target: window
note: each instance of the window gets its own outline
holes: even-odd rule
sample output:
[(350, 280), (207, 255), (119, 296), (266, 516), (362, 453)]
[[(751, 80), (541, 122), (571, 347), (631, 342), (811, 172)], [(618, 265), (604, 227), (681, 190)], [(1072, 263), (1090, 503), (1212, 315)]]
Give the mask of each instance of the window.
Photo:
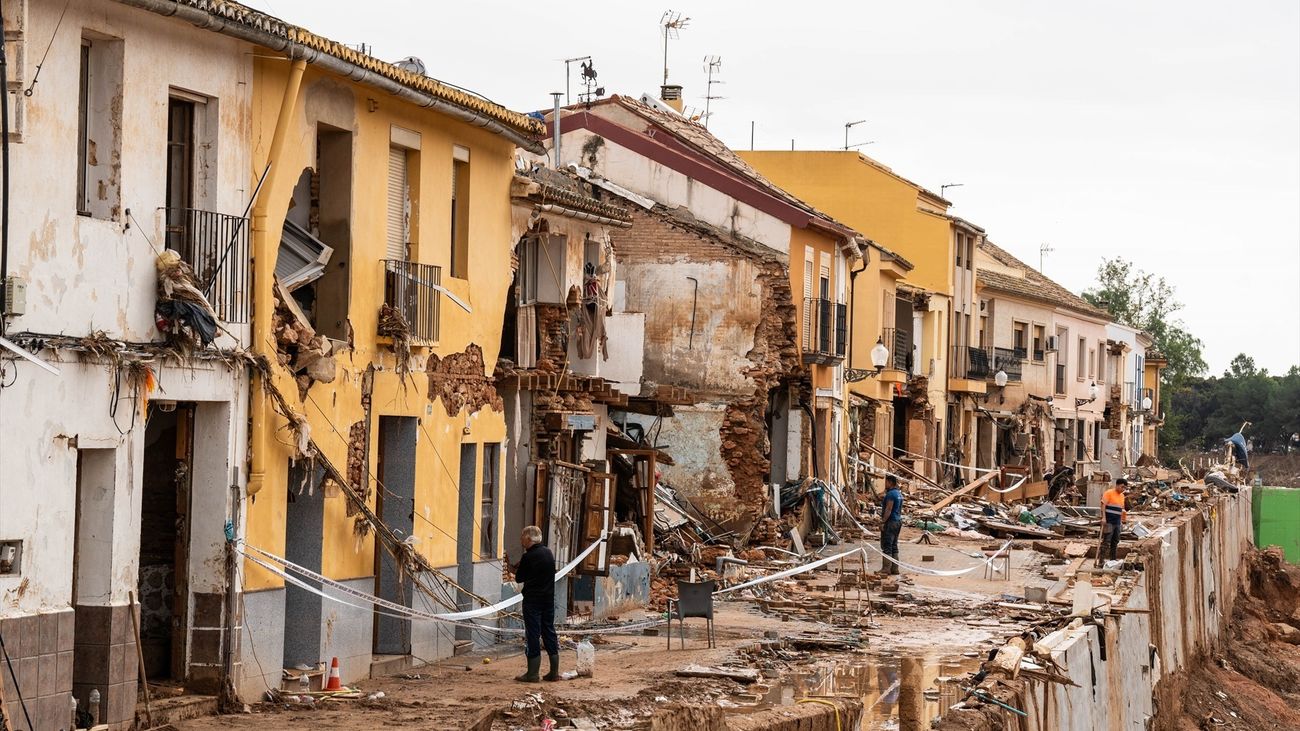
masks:
[(450, 275), (455, 278), (468, 279), (469, 222), (471, 184), (469, 150), (458, 145), (453, 147), (452, 181), (451, 179)]
[(1091, 379), (1095, 379), (1096, 375), (1096, 350), (1088, 350), (1088, 377)]
[(1033, 360), (1039, 362), (1045, 361), (1045, 326), (1041, 325), (1033, 325)]
[(351, 238), (351, 218), (353, 187), (353, 132), (318, 124), (316, 139), (316, 165), (313, 182), (309, 181), (310, 202), (318, 213), (315, 223), (317, 231), (310, 232), (333, 251), (319, 279), (294, 291), (294, 295), (309, 317), (318, 333), (335, 340), (346, 341), (349, 337)]
[(965, 241), (965, 236), (958, 234), (957, 237), (955, 249), (955, 263), (957, 268), (964, 268), (964, 254), (966, 246)]
[(1097, 357), (1097, 364), (1096, 368), (1097, 378), (1098, 382), (1105, 382), (1105, 361), (1107, 352), (1104, 339), (1098, 342)]
[(1014, 322), (1013, 343), (1013, 347), (1016, 357), (1024, 359), (1027, 354), (1027, 331), (1028, 325), (1023, 322)]
[(5, 90), (8, 94), (9, 130), (9, 138), (11, 142), (18, 143), (22, 141), (25, 113), (24, 101), (26, 97), (21, 93), (26, 81), (24, 74), (26, 67), (25, 45), (27, 13), (26, 2), (18, 2), (6, 7), (4, 15), (4, 40), (8, 75)]
[(967, 270), (974, 270), (975, 246), (975, 239), (972, 237), (968, 237), (967, 242), (967, 247), (966, 266)]
[(1084, 380), (1086, 372), (1088, 368), (1089, 351), (1088, 351), (1086, 338), (1080, 337), (1078, 340), (1078, 347), (1076, 365), (1076, 378), (1079, 380)]
[(405, 261), (409, 259), (411, 241), (409, 225), (411, 206), (409, 194), (408, 169), (408, 151), (404, 148), (394, 145), (389, 150), (388, 162), (386, 228), (386, 259), (398, 261)]
[(495, 557), (497, 552), (497, 499), (500, 444), (496, 443), (486, 443), (483, 449), (483, 458), (480, 521), (480, 558)]
[(114, 109), (120, 109), (122, 86), (122, 41), (104, 37), (83, 37), (80, 52), (78, 123), (78, 159), (76, 203), (77, 214), (108, 220), (117, 219), (121, 210), (120, 181), (121, 122), (120, 114), (114, 114)]

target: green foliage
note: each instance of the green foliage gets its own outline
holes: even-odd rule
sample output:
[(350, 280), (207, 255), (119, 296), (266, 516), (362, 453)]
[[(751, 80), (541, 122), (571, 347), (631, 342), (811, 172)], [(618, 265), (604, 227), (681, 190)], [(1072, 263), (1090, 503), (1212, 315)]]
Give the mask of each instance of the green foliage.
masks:
[(1154, 340), (1155, 348), (1169, 361), (1162, 373), (1163, 383), (1175, 386), (1187, 378), (1200, 375), (1207, 368), (1202, 353), (1202, 341), (1192, 335), (1175, 315), (1182, 307), (1173, 289), (1164, 278), (1145, 272), (1122, 258), (1104, 259), (1098, 269), (1097, 286), (1084, 292), (1082, 297), (1090, 303), (1109, 312), (1116, 321), (1146, 332)]
[(1252, 422), (1246, 433), (1258, 451), (1278, 451), (1286, 448), (1293, 434), (1300, 433), (1300, 367), (1294, 366), (1283, 376), (1268, 375), (1267, 369), (1259, 369), (1248, 355), (1238, 354), (1221, 377), (1188, 378), (1166, 391), (1171, 401), (1168, 418), (1161, 434), (1162, 453), (1168, 454), (1170, 449), (1189, 448), (1199, 450), (1218, 449), (1225, 438), (1236, 432), (1244, 421)]

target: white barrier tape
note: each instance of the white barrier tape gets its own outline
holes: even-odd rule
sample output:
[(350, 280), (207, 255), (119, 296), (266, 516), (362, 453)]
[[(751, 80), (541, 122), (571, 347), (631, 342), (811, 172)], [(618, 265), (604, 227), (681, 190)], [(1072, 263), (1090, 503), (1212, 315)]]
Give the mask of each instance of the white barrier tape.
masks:
[(783, 570), (773, 574), (714, 591), (715, 595), (724, 594), (796, 575), (813, 570), (836, 560), (844, 558), (860, 551), (860, 547), (849, 551), (820, 559), (809, 563)]
[(993, 554), (974, 565), (964, 569), (946, 570), (930, 569), (905, 563), (886, 555), (874, 545), (866, 544), (865, 548), (873, 551), (884, 559), (896, 564), (900, 567), (917, 574), (944, 577), (949, 577), (963, 575), (971, 572), (990, 564), (1009, 548), (1012, 542), (1008, 540)]
[[(418, 620), (437, 621), (445, 624), (498, 634), (523, 634), (524, 630), (520, 628), (507, 628), (487, 626), (470, 621), (460, 621), (443, 619), (438, 616), (402, 606), (402, 612), (386, 611), (378, 608), (384, 600), (357, 592), (348, 592), (355, 595), (359, 593), (370, 606), (358, 604), (328, 593), (256, 557), (244, 553), (246, 558), (269, 572), (282, 578), (287, 582), (310, 593), (341, 604), (366, 611), (374, 611), (382, 615), (401, 620), (412, 621)], [(557, 630), (557, 635), (589, 635), (613, 633), (654, 626), (664, 623), (664, 619), (653, 619), (621, 625), (600, 628)]]
[[(437, 620), (457, 620), (476, 619), (503, 611), (521, 603), (523, 596), (519, 594), (486, 607), (466, 611), (434, 614), (422, 612), (375, 597), (342, 583), (331, 580), (318, 573), (292, 563), (281, 557), (276, 556), (256, 547), (241, 543), (239, 547), (240, 552), (247, 557), (252, 558), (245, 549), (252, 550), (268, 560), (281, 565), (287, 570), (331, 587), (341, 592), (397, 612), (410, 613), (414, 616)], [(561, 569), (556, 575), (557, 581), (571, 572), (607, 538), (604, 534)]]
[(1027, 480), (1027, 476), (1021, 476), (1020, 480), (1006, 489), (1001, 489), (995, 488), (990, 485), (985, 485), (984, 488), (992, 492), (1000, 494), (1005, 494), (1013, 491), (1019, 488)]

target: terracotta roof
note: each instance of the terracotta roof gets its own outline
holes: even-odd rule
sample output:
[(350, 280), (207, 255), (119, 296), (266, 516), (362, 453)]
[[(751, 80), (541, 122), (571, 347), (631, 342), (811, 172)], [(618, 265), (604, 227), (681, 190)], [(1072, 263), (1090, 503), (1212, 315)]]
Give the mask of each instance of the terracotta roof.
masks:
[(530, 184), (523, 194), (514, 197), (539, 203), (551, 203), (627, 223), (633, 221), (626, 207), (598, 198), (590, 184), (576, 177), (545, 167), (535, 166), (527, 171), (517, 174)]
[(435, 79), (403, 69), (297, 26), (230, 0), (176, 0), (177, 4), (205, 12), (220, 19), (254, 31), (295, 43), (354, 65), (394, 82), (448, 103), (480, 114), (528, 135), (540, 136), (544, 131), (544, 125), (536, 119)]
[(977, 247), (1003, 265), (1020, 270), (1024, 276), (1020, 277), (982, 268), (978, 269), (977, 282), (982, 286), (1002, 291), (1007, 293), (1072, 309), (1081, 313), (1110, 320), (1109, 313), (1093, 306), (1069, 290), (1043, 275), (1006, 251), (984, 239)]
[(745, 161), (723, 142), (711, 133), (701, 124), (678, 114), (663, 111), (628, 96), (616, 95), (610, 98), (655, 125), (663, 128), (700, 152), (714, 159), (767, 192), (825, 222), (842, 230), (843, 235), (865, 238), (848, 226), (820, 211), (776, 185)]

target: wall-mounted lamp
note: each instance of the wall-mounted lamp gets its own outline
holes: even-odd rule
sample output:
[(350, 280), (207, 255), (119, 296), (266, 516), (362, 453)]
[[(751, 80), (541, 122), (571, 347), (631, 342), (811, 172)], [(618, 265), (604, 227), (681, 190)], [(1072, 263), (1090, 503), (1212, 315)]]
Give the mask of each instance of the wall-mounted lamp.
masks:
[(1088, 398), (1084, 399), (1078, 398), (1075, 399), (1075, 406), (1076, 410), (1080, 407), (1096, 400), (1099, 394), (1099, 388), (1094, 380), (1090, 385), (1088, 391)]
[(1152, 399), (1148, 396), (1144, 396), (1141, 402), (1141, 408), (1142, 412), (1146, 413), (1150, 412), (1153, 405)]
[[(1009, 379), (1005, 371), (999, 368), (993, 379), (993, 384), (997, 389), (999, 403), (1005, 403), (1005, 388)], [(984, 399), (986, 403), (989, 398), (990, 394), (986, 393)]]
[(882, 373), (889, 358), (889, 351), (883, 342), (883, 336), (881, 336), (871, 350), (869, 356), (874, 370), (858, 369), (850, 368), (845, 370), (844, 377), (847, 382), (858, 382), (868, 378), (877, 377)]

